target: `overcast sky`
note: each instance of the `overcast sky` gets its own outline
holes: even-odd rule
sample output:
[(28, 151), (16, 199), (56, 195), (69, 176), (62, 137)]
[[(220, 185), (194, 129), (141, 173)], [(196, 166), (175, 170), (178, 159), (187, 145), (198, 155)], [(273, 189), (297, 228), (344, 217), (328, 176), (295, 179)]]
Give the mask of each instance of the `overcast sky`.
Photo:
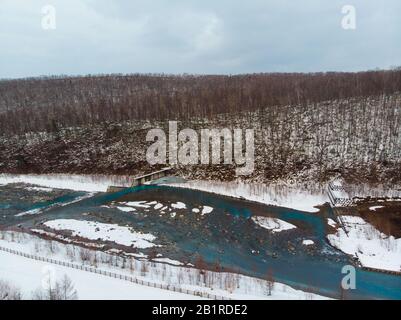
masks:
[[(0, 78), (11, 78), (43, 75), (154, 72), (172, 73), (229, 74), (263, 72), (355, 71), (364, 69), (387, 68), (401, 65), (401, 1), (397, 0), (247, 0), (81, 0), (0, 0)], [(356, 10), (356, 29), (346, 30), (342, 28), (343, 5), (353, 5)], [(41, 12), (47, 4), (55, 8), (56, 29), (43, 29), (43, 21), (49, 27), (49, 16)]]

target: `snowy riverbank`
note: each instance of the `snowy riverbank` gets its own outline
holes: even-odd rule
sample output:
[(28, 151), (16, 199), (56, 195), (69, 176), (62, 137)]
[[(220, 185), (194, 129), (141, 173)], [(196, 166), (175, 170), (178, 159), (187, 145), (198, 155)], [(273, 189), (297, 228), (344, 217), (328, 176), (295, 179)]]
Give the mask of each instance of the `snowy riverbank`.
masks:
[[(329, 201), (324, 188), (314, 188), (310, 190), (298, 186), (294, 186), (281, 183), (269, 185), (254, 183), (232, 182), (204, 181), (189, 181), (184, 183), (178, 183), (166, 184), (175, 187), (179, 187), (209, 192), (264, 203), (270, 205), (281, 206), (309, 212), (317, 212), (320, 210), (316, 206), (321, 205)], [(92, 192), (105, 192), (110, 185), (115, 185), (129, 187), (131, 184), (131, 178), (127, 176), (85, 175), (52, 174), (46, 175), (22, 175), (0, 174), (0, 184), (23, 183), (35, 185), (48, 188), (66, 189), (70, 190)]]
[(308, 212), (317, 212), (320, 210), (316, 206), (322, 205), (329, 201), (328, 197), (324, 189), (325, 188), (309, 190), (294, 186), (288, 186), (284, 184), (272, 184), (272, 185), (253, 183), (233, 182), (203, 181), (189, 181), (185, 183), (181, 183), (167, 184), (173, 187), (178, 187), (192, 189), (214, 193), (232, 197), (241, 198), (270, 205), (280, 206)]
[(342, 220), (347, 233), (340, 227), (335, 234), (328, 235), (327, 237), (331, 245), (352, 256), (357, 257), (362, 266), (378, 269), (401, 272), (401, 239), (396, 239), (392, 236), (388, 236), (384, 234), (360, 217), (354, 216), (342, 216)]
[(36, 175), (32, 174), (24, 175), (0, 174), (0, 185), (15, 183), (23, 183), (35, 185), (48, 188), (65, 189), (70, 190), (92, 192), (106, 192), (108, 187), (112, 185), (117, 185), (129, 187), (131, 184), (131, 178), (126, 176), (89, 175), (52, 174), (46, 175)]

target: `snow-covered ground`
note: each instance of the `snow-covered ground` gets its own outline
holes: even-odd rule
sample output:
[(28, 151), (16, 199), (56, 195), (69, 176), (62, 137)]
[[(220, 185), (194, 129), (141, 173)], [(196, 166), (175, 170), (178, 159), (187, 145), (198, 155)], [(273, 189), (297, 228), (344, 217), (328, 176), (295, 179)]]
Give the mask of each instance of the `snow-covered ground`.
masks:
[(87, 239), (92, 240), (109, 241), (126, 246), (131, 246), (137, 248), (149, 248), (155, 246), (152, 242), (157, 238), (151, 234), (148, 234), (137, 232), (128, 227), (91, 221), (87, 221), (70, 219), (59, 219), (45, 222), (44, 225), (54, 230), (66, 230), (71, 231), (73, 236), (78, 236)]
[(382, 233), (373, 226), (365, 221), (363, 218), (354, 216), (342, 216), (342, 220), (347, 231), (348, 236), (342, 228), (339, 228), (336, 233), (327, 236), (330, 244), (346, 253), (358, 258), (362, 266), (386, 270), (396, 271), (401, 272), (401, 239), (396, 239), (392, 236), (389, 237)]
[(275, 233), (288, 230), (294, 229), (297, 227), (296, 226), (285, 221), (276, 218), (257, 216), (253, 216), (252, 219), (254, 222), (263, 228), (267, 229)]
[(231, 182), (203, 181), (189, 181), (185, 183), (180, 183), (166, 184), (175, 187), (179, 187), (199, 190), (239, 198), (244, 198), (248, 200), (255, 201), (271, 205), (286, 207), (308, 212), (317, 212), (320, 210), (314, 207), (323, 204), (329, 201), (326, 193), (324, 189), (317, 191), (309, 191), (294, 187), (260, 184), (253, 183)]
[[(163, 257), (156, 258), (156, 262), (149, 262), (143, 259), (147, 256), (138, 254), (138, 258), (121, 257), (102, 252), (85, 249), (72, 245), (67, 245), (53, 241), (45, 240), (32, 235), (12, 232), (0, 232), (0, 246), (61, 261), (87, 265), (103, 270), (131, 276), (155, 283), (178, 286), (185, 290), (191, 290), (218, 295), (233, 299), (328, 299), (312, 293), (300, 291), (280, 283), (274, 282), (271, 296), (267, 295), (268, 282), (266, 281), (237, 274), (206, 271), (203, 275), (197, 269), (184, 266), (179, 262)], [(60, 276), (66, 274), (73, 280), (80, 299), (184, 299), (188, 296), (146, 287), (111, 279), (103, 279), (101, 275), (50, 265), (50, 267), (54, 267)], [(17, 257), (0, 251), (0, 278), (12, 282), (22, 288), (24, 292), (29, 292), (40, 286), (43, 278), (42, 269), (49, 265), (29, 259)], [(83, 250), (92, 254), (82, 255)], [(81, 260), (84, 255), (86, 260)]]
[(60, 280), (65, 274), (71, 279), (78, 294), (78, 299), (103, 300), (149, 300), (153, 299), (162, 300), (178, 300), (201, 299), (200, 297), (135, 284), (129, 282), (100, 275), (57, 265), (49, 264), (45, 262), (28, 259), (23, 257), (0, 251), (0, 279), (6, 280), (16, 286), (22, 291), (23, 299), (30, 299), (33, 292), (42, 286), (44, 281), (50, 272), (51, 276), (55, 278), (51, 280)]
[(31, 184), (49, 188), (65, 189), (78, 191), (95, 192), (105, 192), (109, 186), (113, 185), (126, 186), (131, 186), (131, 180), (129, 177), (121, 176), (85, 175), (56, 174), (42, 175), (36, 175), (32, 174), (26, 175), (22, 175), (0, 174), (0, 184), (21, 183)]

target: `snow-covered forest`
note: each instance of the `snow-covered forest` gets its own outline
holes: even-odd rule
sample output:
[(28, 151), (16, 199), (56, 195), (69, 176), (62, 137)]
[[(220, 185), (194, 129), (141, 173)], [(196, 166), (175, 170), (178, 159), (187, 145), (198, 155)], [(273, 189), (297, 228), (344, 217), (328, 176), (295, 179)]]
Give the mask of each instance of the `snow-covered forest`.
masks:
[[(234, 76), (107, 75), (72, 78), (59, 77), (4, 81), (0, 81), (0, 149), (0, 172), (19, 173), (69, 173), (138, 174), (152, 169), (146, 161), (145, 153), (148, 146), (145, 137), (149, 128), (160, 127), (167, 129), (167, 120), (179, 120), (179, 130), (188, 127), (198, 130), (202, 128), (255, 128), (255, 172), (247, 179), (262, 182), (283, 179), (324, 181), (339, 174), (353, 182), (384, 182), (397, 185), (401, 180), (400, 170), (401, 140), (400, 136), (401, 114), (401, 70), (353, 73), (273, 74), (261, 74)], [(200, 166), (176, 168), (181, 175), (195, 179), (233, 180), (235, 169), (230, 166)]]

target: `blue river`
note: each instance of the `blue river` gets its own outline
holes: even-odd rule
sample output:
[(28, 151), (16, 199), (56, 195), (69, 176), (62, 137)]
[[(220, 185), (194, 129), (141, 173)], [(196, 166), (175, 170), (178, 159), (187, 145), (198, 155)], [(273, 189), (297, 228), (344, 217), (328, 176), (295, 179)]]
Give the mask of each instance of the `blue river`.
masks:
[[(88, 198), (70, 204), (54, 206), (56, 204), (68, 203), (84, 194), (75, 192), (49, 201), (33, 204), (29, 207), (23, 206), (23, 210), (29, 210), (50, 207), (40, 216), (9, 217), (0, 221), (0, 225), (9, 226), (20, 224), (28, 226), (41, 221), (59, 218), (71, 218), (82, 219), (82, 212), (100, 212), (103, 205), (123, 199), (144, 199), (151, 193), (150, 199), (156, 195), (182, 201), (191, 207), (192, 204), (210, 206), (214, 208), (214, 213), (209, 224), (215, 224), (217, 228), (209, 227), (203, 236), (202, 231), (192, 233), (192, 237), (186, 237), (179, 229), (153, 219), (151, 225), (167, 235), (183, 255), (194, 254), (200, 255), (210, 266), (217, 261), (224, 268), (255, 277), (264, 278), (269, 270), (273, 272), (275, 280), (300, 289), (308, 290), (330, 297), (339, 298), (341, 294), (347, 299), (401, 299), (401, 277), (384, 273), (367, 271), (356, 267), (356, 289), (341, 292), (340, 283), (344, 276), (341, 271), (344, 266), (352, 263), (350, 257), (331, 247), (326, 240), (327, 217), (332, 217), (331, 209), (327, 207), (316, 213), (308, 213), (286, 208), (263, 205), (240, 199), (234, 199), (201, 191), (163, 186), (152, 185), (130, 188), (114, 193), (100, 193)], [(291, 240), (281, 235), (276, 242), (272, 237), (273, 247), (266, 248), (265, 242), (259, 243), (255, 237), (263, 231), (254, 229), (254, 224), (249, 224), (250, 216), (259, 215), (264, 211), (289, 223), (303, 226), (308, 238), (314, 241), (318, 249), (311, 255), (300, 249), (293, 252), (288, 250), (286, 243)], [(120, 212), (121, 219), (140, 225), (147, 225), (147, 222)], [(0, 203), (0, 214), (19, 204)], [(222, 229), (229, 230), (229, 236), (224, 235)]]

